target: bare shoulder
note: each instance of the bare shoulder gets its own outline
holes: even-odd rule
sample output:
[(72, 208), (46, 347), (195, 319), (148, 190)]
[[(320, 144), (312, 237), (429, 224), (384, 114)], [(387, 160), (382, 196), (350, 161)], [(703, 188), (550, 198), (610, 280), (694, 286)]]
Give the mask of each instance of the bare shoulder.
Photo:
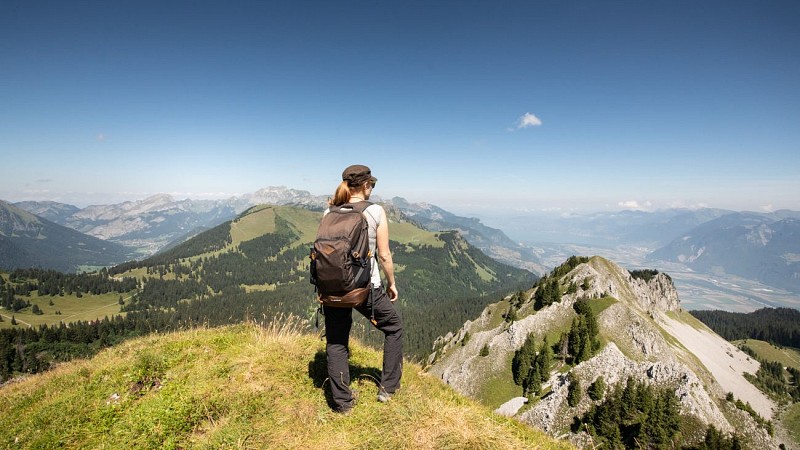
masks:
[(365, 209), (365, 212), (371, 215), (376, 221), (380, 222), (386, 215), (384, 208), (379, 204), (373, 203)]

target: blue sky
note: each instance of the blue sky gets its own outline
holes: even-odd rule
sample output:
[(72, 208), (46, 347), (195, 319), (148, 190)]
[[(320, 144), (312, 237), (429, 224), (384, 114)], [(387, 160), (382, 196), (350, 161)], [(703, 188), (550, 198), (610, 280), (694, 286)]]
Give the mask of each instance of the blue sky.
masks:
[(376, 194), (432, 203), (458, 213), (509, 210), (607, 210), (705, 206), (742, 210), (800, 209), (800, 1), (563, 1), (488, 2), (466, 1), (398, 2), (16, 1), (0, 3), (0, 200), (55, 200), (82, 206), (141, 199), (160, 192), (179, 198), (223, 198), (278, 184), (319, 194), (332, 193), (346, 164), (368, 164), (379, 179)]

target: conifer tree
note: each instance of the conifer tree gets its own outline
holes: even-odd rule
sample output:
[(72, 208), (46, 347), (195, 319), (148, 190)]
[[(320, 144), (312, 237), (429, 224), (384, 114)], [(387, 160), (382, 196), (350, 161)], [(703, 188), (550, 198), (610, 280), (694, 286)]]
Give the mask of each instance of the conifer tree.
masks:
[(529, 397), (536, 396), (540, 393), (541, 387), (541, 378), (538, 367), (534, 361), (531, 365), (524, 379), (522, 384), (523, 390), (523, 396)]
[(576, 375), (572, 372), (570, 372), (568, 377), (569, 383), (567, 398), (567, 402), (570, 407), (574, 407), (578, 405), (582, 397), (581, 386), (580, 381)]
[(504, 315), (505, 321), (509, 323), (512, 323), (517, 320), (517, 312), (516, 308), (512, 304), (509, 308), (508, 312)]
[(569, 353), (569, 334), (565, 332), (566, 333), (562, 333), (561, 338), (559, 342), (558, 351), (559, 357), (563, 360), (561, 361), (566, 361), (567, 357)]
[(531, 367), (523, 384), (523, 392), (525, 396), (534, 395), (539, 395), (541, 392), (541, 386), (549, 379), (550, 367), (552, 364), (552, 349), (545, 339), (538, 351), (531, 362)]
[(527, 376), (531, 366), (532, 361), (535, 356), (535, 343), (533, 333), (530, 333), (525, 342), (521, 348), (515, 352), (514, 358), (512, 360), (512, 373), (515, 384), (522, 386)]
[(549, 379), (550, 369), (552, 365), (553, 356), (553, 352), (551, 347), (545, 338), (540, 348), (536, 359), (536, 363), (541, 379), (541, 383), (545, 382)]
[(587, 391), (588, 394), (591, 399), (596, 401), (602, 399), (605, 394), (606, 388), (606, 384), (602, 375), (601, 375), (592, 383)]

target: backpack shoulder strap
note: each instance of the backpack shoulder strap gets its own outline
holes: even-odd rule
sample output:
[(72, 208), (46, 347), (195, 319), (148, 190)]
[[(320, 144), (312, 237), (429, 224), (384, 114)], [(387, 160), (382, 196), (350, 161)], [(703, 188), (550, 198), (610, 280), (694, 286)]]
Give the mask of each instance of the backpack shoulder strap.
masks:
[(341, 206), (342, 207), (347, 207), (351, 208), (356, 211), (363, 213), (367, 208), (373, 204), (372, 202), (366, 201), (360, 201), (362, 202), (352, 203), (348, 203)]

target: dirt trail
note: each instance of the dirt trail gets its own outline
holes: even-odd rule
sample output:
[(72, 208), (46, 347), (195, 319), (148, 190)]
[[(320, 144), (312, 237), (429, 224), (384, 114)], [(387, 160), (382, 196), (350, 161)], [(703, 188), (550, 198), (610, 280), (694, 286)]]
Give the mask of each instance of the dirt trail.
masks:
[[(19, 324), (22, 324), (28, 326), (28, 327), (32, 327), (32, 325), (18, 318), (14, 317), (13, 317), (15, 321)], [(10, 322), (12, 320), (12, 316), (11, 316), (4, 314), (0, 314), (4, 319), (4, 320), (8, 320)]]

